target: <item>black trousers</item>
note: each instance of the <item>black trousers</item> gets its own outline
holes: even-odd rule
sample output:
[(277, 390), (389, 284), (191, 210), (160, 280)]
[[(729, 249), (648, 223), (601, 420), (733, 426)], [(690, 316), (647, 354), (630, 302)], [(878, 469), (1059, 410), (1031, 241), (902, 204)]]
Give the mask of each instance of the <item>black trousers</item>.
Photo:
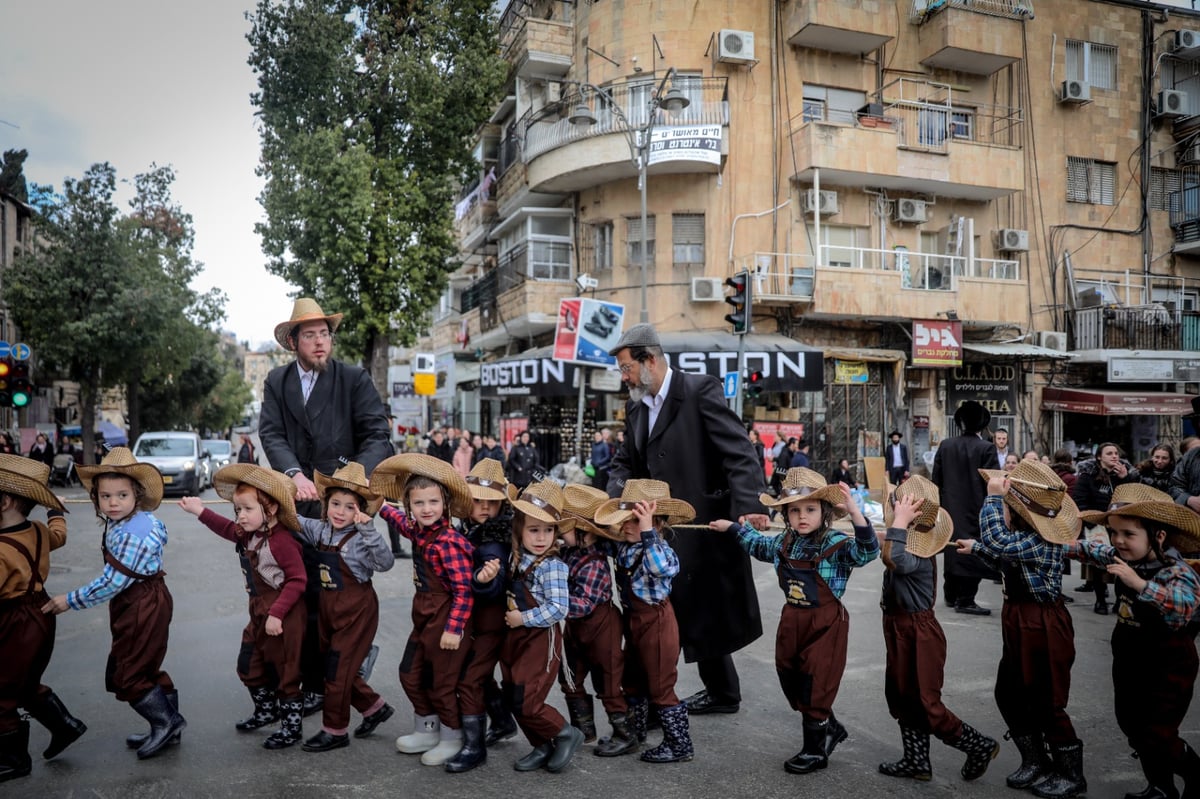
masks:
[(740, 680), (731, 655), (726, 655), (697, 661), (698, 672), (705, 689), (713, 700), (720, 704), (735, 704), (741, 702)]
[(954, 576), (946, 574), (943, 581), (943, 591), (946, 602), (951, 605), (962, 604), (971, 605), (975, 600), (982, 577), (975, 577)]

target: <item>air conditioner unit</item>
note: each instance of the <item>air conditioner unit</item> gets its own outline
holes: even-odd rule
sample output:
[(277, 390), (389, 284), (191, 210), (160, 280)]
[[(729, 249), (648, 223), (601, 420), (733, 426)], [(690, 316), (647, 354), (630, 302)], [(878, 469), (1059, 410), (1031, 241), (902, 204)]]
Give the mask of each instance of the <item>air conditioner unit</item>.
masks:
[(838, 195), (836, 191), (820, 191), (818, 200), (817, 191), (808, 188), (801, 196), (801, 204), (803, 213), (810, 214), (815, 211), (823, 215), (832, 215), (838, 213)]
[(1059, 351), (1067, 351), (1067, 336), (1066, 332), (1054, 331), (1037, 331), (1036, 336), (1038, 346)]
[(754, 32), (725, 29), (718, 32), (718, 61), (728, 63), (737, 63), (742, 64), (754, 62)]
[(1090, 90), (1090, 84), (1081, 80), (1063, 80), (1060, 96), (1060, 102), (1064, 103), (1073, 104), (1083, 103), (1091, 101)]
[(1014, 252), (1027, 252), (1029, 249), (1029, 236), (1028, 231), (1017, 229), (999, 229), (997, 239), (997, 249), (1001, 251)]
[(1200, 31), (1184, 29), (1180, 29), (1175, 32), (1172, 52), (1178, 54), (1188, 51), (1195, 51), (1200, 50)]
[(695, 277), (691, 279), (690, 290), (690, 301), (695, 302), (715, 302), (724, 300), (723, 282), (720, 278), (710, 277)]
[(1177, 157), (1177, 161), (1182, 164), (1196, 164), (1200, 163), (1200, 144), (1193, 144), (1180, 151)]
[(1181, 91), (1173, 90), (1161, 90), (1157, 96), (1157, 107), (1158, 115), (1162, 117), (1181, 117), (1189, 115), (1187, 94)]
[(927, 221), (926, 204), (924, 200), (910, 199), (896, 199), (893, 218), (895, 222), (912, 223), (923, 223)]

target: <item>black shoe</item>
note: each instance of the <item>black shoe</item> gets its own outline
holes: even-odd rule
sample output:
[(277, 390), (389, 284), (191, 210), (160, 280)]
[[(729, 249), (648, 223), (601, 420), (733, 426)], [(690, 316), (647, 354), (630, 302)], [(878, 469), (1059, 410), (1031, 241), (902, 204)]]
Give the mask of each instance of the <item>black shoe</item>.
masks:
[(388, 704), (386, 704), (372, 715), (368, 716), (364, 716), (361, 723), (354, 729), (354, 736), (360, 738), (366, 737), (372, 734), (379, 725), (391, 718), (394, 713), (394, 708)]
[(987, 616), (991, 615), (991, 610), (980, 606), (973, 601), (956, 604), (955, 608), (955, 612), (970, 615), (983, 616)]
[(303, 716), (308, 717), (322, 710), (324, 698), (322, 694), (305, 691), (303, 694)]
[(609, 325), (615, 325), (620, 321), (620, 317), (616, 313), (606, 306), (602, 306), (598, 309), (598, 313), (603, 316)]
[(1079, 593), (1088, 593), (1094, 591), (1093, 586), (1089, 583), (1084, 583), (1073, 589), (1074, 592)]
[(411, 559), (411, 554), (406, 551), (402, 549), (393, 551), (393, 555), (395, 559)]
[(1103, 599), (1098, 599), (1094, 605), (1093, 610), (1098, 615), (1109, 615), (1109, 605), (1107, 601)]
[(302, 750), (310, 752), (323, 752), (345, 747), (349, 745), (349, 735), (344, 734), (340, 735), (332, 735), (323, 729), (302, 744)]
[(1060, 594), (1062, 601), (1066, 604), (1073, 604), (1075, 601), (1073, 597), (1064, 594)]
[(586, 324), (583, 328), (587, 331), (590, 332), (603, 339), (608, 338), (611, 333), (612, 329), (604, 326), (593, 320)]
[(740, 708), (740, 702), (718, 702), (705, 690), (685, 699), (689, 715), (722, 714), (730, 714), (738, 712)]

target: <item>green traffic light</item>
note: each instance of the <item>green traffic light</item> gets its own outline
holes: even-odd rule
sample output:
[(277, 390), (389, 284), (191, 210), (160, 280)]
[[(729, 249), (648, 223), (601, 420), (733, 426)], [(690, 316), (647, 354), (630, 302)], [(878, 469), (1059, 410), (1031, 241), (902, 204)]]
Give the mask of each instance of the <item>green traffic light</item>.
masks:
[(14, 392), (11, 398), (12, 407), (25, 407), (29, 402), (30, 398), (29, 394), (21, 392)]

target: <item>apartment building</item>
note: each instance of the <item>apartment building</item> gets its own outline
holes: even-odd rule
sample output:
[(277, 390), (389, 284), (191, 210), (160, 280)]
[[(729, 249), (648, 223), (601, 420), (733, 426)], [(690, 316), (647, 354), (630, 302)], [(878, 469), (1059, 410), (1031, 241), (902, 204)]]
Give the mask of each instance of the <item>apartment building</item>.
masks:
[(745, 404), (745, 417), (766, 434), (805, 432), (818, 467), (873, 454), (893, 427), (904, 432), (916, 458), (952, 432), (952, 412), (964, 399), (981, 399), (1013, 434), (1016, 449), (1115, 439), (1137, 457), (1162, 437), (1176, 436), (1200, 375), (1200, 115), (1200, 41), (1200, 15), (1176, 3), (1090, 0), (755, 0), (732, 2), (511, 0), (503, 10), (497, 37), (511, 70), (506, 91), (477, 137), (478, 178), (464, 188), (456, 214), (462, 260), (420, 350), (435, 352), (441, 373), (433, 420), (499, 432), (574, 417), (581, 372), (589, 424), (621, 420), (615, 373), (553, 361), (551, 346), (560, 298), (582, 295), (624, 305), (626, 326), (645, 317), (661, 330), (666, 348), (679, 367), (721, 375), (739, 370), (724, 297), (726, 277), (747, 269), (754, 297), (746, 367), (763, 371), (765, 394)]

